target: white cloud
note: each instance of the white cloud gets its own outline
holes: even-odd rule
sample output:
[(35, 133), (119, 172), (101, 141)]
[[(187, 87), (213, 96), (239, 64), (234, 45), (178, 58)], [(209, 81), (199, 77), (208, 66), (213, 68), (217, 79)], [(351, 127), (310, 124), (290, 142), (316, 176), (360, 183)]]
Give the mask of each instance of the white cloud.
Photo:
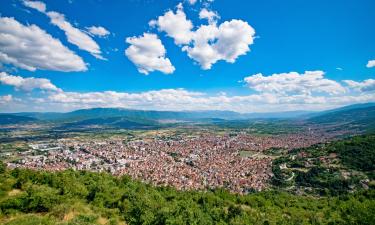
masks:
[(161, 90), (149, 91), (137, 93), (131, 93), (111, 91), (82, 93), (74, 92), (67, 92), (53, 93), (44, 99), (44, 103), (61, 107), (61, 105), (66, 105), (65, 110), (70, 110), (80, 108), (103, 107), (118, 107), (138, 109), (178, 110), (194, 109), (198, 104), (205, 107), (206, 100), (202, 95), (204, 94), (197, 92), (192, 92), (182, 89), (163, 89)]
[(285, 94), (306, 94), (310, 95), (314, 92), (321, 93), (326, 93), (332, 95), (336, 94), (345, 93), (345, 88), (336, 81), (324, 78), (324, 71), (307, 71), (302, 74), (295, 72), (286, 73), (274, 74), (270, 76), (264, 76), (261, 73), (244, 78), (244, 80), (250, 88), (255, 90), (259, 92), (280, 93)]
[(28, 70), (33, 71), (37, 69), (46, 70), (51, 70), (67, 72), (76, 71), (85, 71), (87, 68), (83, 60), (77, 55), (62, 44), (59, 40), (54, 38), (36, 25), (30, 25), (26, 26), (20, 23), (13, 18), (5, 17), (0, 17), (0, 62), (6, 64), (11, 64), (17, 67)]
[(125, 54), (137, 67), (139, 72), (147, 75), (148, 73), (156, 70), (168, 74), (173, 73), (175, 69), (168, 58), (165, 57), (166, 51), (164, 46), (159, 38), (155, 34), (145, 33), (144, 32), (143, 36), (135, 37), (128, 37), (125, 41), (131, 45), (125, 50)]
[(168, 10), (163, 16), (159, 16), (157, 20), (153, 20), (149, 22), (150, 27), (157, 26), (159, 31), (164, 31), (170, 37), (174, 39), (175, 44), (179, 45), (182, 44), (186, 44), (190, 43), (193, 34), (191, 30), (193, 26), (192, 22), (186, 18), (186, 14), (184, 12), (181, 4), (178, 4), (176, 14), (172, 10)]
[[(294, 73), (283, 73), (290, 78), (285, 79), (281, 79), (279, 74), (270, 76), (272, 79), (268, 81), (272, 85), (268, 87), (262, 86), (259, 82), (255, 82), (254, 87), (260, 92), (246, 95), (231, 95), (227, 93), (219, 92), (213, 96), (206, 93), (184, 90), (186, 89), (164, 89), (133, 93), (112, 91), (94, 92), (65, 92), (60, 89), (53, 91), (56, 87), (46, 80), (44, 85), (40, 82), (31, 82), (30, 86), (25, 84), (27, 78), (8, 75), (4, 77), (11, 77), (6, 81), (9, 85), (30, 90), (31, 89), (52, 90), (45, 92), (41, 95), (37, 92), (23, 93), (26, 97), (11, 102), (3, 106), (0, 111), (23, 111), (27, 110), (46, 111), (66, 111), (84, 108), (103, 107), (115, 107), (150, 110), (171, 110), (175, 111), (190, 110), (228, 110), (240, 112), (261, 112), (280, 111), (303, 110), (320, 110), (338, 107), (345, 105), (375, 101), (375, 93), (370, 91), (352, 91), (352, 88), (345, 89), (341, 86), (337, 86), (337, 82), (323, 78), (321, 70), (302, 74)], [(355, 83), (361, 83), (360, 87), (367, 86), (368, 81)], [(302, 87), (296, 88), (296, 83)], [(279, 91), (283, 87), (286, 91)]]
[(184, 46), (182, 49), (187, 52), (189, 57), (193, 59), (199, 63), (203, 69), (210, 69), (212, 64), (221, 59), (217, 52), (213, 47), (212, 43), (216, 38), (219, 31), (216, 25), (202, 25), (194, 34), (194, 47)]
[(360, 91), (368, 92), (373, 91), (375, 91), (375, 80), (373, 79), (367, 79), (362, 82), (358, 82), (351, 80), (344, 80), (344, 82), (351, 88)]
[(183, 50), (187, 51), (189, 57), (193, 59), (199, 63), (203, 69), (210, 69), (214, 63), (220, 60), (224, 60), (230, 63), (234, 63), (239, 56), (244, 55), (250, 50), (249, 45), (253, 44), (253, 41), (255, 33), (254, 29), (246, 22), (241, 20), (231, 20), (223, 23), (218, 27), (214, 24), (200, 26), (198, 30), (194, 34), (193, 43), (193, 47), (185, 46)]
[(64, 15), (60, 13), (52, 11), (51, 12), (47, 12), (47, 14), (51, 21), (51, 23), (55, 25), (65, 32), (65, 34), (67, 37), (68, 42), (69, 42), (75, 45), (80, 49), (88, 52), (98, 59), (106, 59), (101, 56), (101, 51), (99, 45), (88, 35), (84, 32), (77, 28), (76, 28), (70, 23), (66, 20)]
[(52, 24), (60, 28), (64, 32), (67, 37), (68, 42), (76, 46), (80, 49), (88, 52), (95, 57), (99, 59), (105, 60), (105, 58), (101, 55), (101, 51), (99, 45), (87, 34), (83, 31), (75, 27), (69, 22), (66, 20), (65, 15), (54, 11), (46, 12), (46, 6), (43, 2), (35, 1), (27, 1), (23, 1), (25, 6), (35, 9), (45, 14), (49, 17)]
[(374, 67), (375, 67), (375, 60), (369, 60), (366, 66), (369, 68)]
[(210, 11), (205, 8), (204, 8), (200, 11), (199, 16), (199, 18), (202, 19), (207, 19), (210, 25), (211, 24), (216, 23), (219, 18), (220, 20), (220, 17), (216, 12)]
[(188, 56), (199, 63), (203, 69), (210, 69), (214, 63), (220, 60), (224, 60), (230, 63), (234, 63), (239, 56), (244, 55), (250, 50), (249, 46), (253, 43), (255, 31), (247, 22), (240, 20), (236, 20), (226, 21), (217, 26), (216, 21), (219, 17), (216, 13), (203, 9), (200, 13), (200, 18), (205, 18), (209, 20), (209, 25), (203, 25), (193, 32), (193, 25), (191, 21), (187, 19), (181, 4), (178, 4), (176, 14), (171, 10), (167, 11), (163, 16), (159, 16), (157, 20), (150, 21), (149, 26), (155, 26), (159, 29), (157, 30), (166, 32), (168, 36), (174, 39), (175, 44), (182, 45), (182, 50), (187, 52)]
[[(228, 110), (240, 112), (259, 112), (280, 111), (303, 110), (320, 110), (338, 107), (345, 105), (359, 103), (371, 102), (375, 101), (375, 96), (374, 92), (354, 91), (350, 88), (346, 89), (337, 82), (323, 77), (324, 73), (320, 71), (307, 72), (300, 74), (294, 72), (288, 73), (276, 74), (266, 77), (262, 75), (256, 75), (245, 78), (250, 86), (259, 92), (247, 95), (231, 95), (227, 93), (220, 92), (214, 95), (208, 95), (207, 93), (190, 91), (183, 89), (166, 89), (156, 90), (134, 93), (110, 91), (81, 93), (77, 92), (52, 91), (48, 92), (44, 97), (28, 98), (32, 105), (36, 105), (45, 110), (52, 109), (66, 111), (83, 108), (102, 107), (117, 107), (150, 110), (171, 110), (175, 111), (188, 110)], [(352, 83), (361, 87), (369, 86), (375, 80), (367, 80), (363, 82)], [(265, 86), (266, 82), (270, 86)]]
[(108, 30), (103, 27), (99, 26), (93, 26), (85, 28), (87, 29), (89, 33), (95, 36), (104, 37), (108, 36), (111, 33)]
[(80, 92), (50, 92), (47, 97), (32, 100), (39, 104), (34, 104), (45, 108), (45, 110), (52, 109), (65, 111), (83, 108), (102, 107), (117, 107), (150, 110), (171, 110), (175, 111), (188, 110), (228, 110), (240, 112), (260, 112), (275, 111), (306, 110), (319, 110), (337, 107), (350, 104), (375, 101), (375, 95), (366, 93), (357, 95), (347, 93), (338, 95), (318, 96), (301, 94), (291, 95), (287, 95), (272, 93), (263, 93), (239, 96), (232, 96), (219, 94), (215, 95), (209, 95), (199, 92), (194, 92), (183, 89), (164, 89), (134, 93), (120, 92), (112, 91), (79, 93)]
[(23, 3), (26, 6), (37, 10), (44, 13), (45, 11), (46, 13), (46, 4), (40, 1), (34, 1), (24, 0)]
[(35, 77), (25, 78), (18, 76), (10, 75), (4, 72), (0, 72), (0, 83), (1, 83), (5, 85), (9, 85), (15, 87), (17, 90), (30, 91), (37, 89), (49, 91), (60, 91), (62, 90), (58, 88), (47, 79), (43, 78), (33, 78)]
[(208, 96), (204, 93), (188, 91), (184, 89), (163, 89), (161, 90), (149, 91), (137, 93), (131, 93), (110, 91), (100, 92), (79, 93), (75, 92), (68, 92), (52, 93), (47, 100), (49, 103), (60, 104), (64, 104), (78, 108), (83, 107), (87, 108), (94, 107), (119, 107), (139, 109), (177, 110), (200, 110), (223, 109), (240, 110), (243, 106), (248, 107), (250, 103), (270, 101), (271, 103), (273, 101), (265, 96), (256, 95), (248, 96), (239, 96), (229, 97), (221, 95), (215, 96)]

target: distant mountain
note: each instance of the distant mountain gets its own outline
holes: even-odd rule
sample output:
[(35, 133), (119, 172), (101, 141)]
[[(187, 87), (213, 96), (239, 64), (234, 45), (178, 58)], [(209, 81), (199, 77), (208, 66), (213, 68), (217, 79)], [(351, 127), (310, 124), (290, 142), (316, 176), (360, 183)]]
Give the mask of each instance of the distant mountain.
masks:
[(276, 112), (258, 113), (247, 113), (242, 115), (244, 118), (249, 119), (282, 119), (302, 117), (306, 116), (312, 113), (311, 111), (304, 111), (300, 110), (302, 111), (292, 111)]
[(139, 110), (120, 108), (93, 108), (89, 109), (82, 109), (70, 112), (64, 113), (47, 113), (31, 112), (15, 113), (11, 115), (27, 116), (35, 118), (42, 120), (63, 120), (71, 122), (96, 118), (126, 117), (127, 118), (140, 118), (152, 120), (187, 120), (207, 118), (234, 119), (243, 118), (242, 114), (231, 111), (217, 111), (213, 110), (207, 111), (167, 111), (145, 110)]
[(69, 117), (86, 117), (90, 118), (101, 117), (119, 117), (140, 118), (144, 118), (153, 120), (172, 119), (180, 120), (187, 119), (210, 118), (218, 118), (227, 119), (239, 117), (241, 114), (235, 112), (229, 111), (167, 111), (143, 110), (139, 110), (116, 108), (94, 108), (90, 109), (83, 109), (64, 114)]
[(270, 118), (290, 118), (299, 117), (311, 113), (311, 111), (293, 111), (277, 112), (255, 113), (239, 113), (232, 111), (209, 110), (203, 111), (166, 111), (144, 110), (138, 110), (115, 108), (94, 108), (90, 109), (84, 109), (71, 112), (65, 115), (74, 116), (105, 117), (118, 116), (122, 116), (138, 118), (146, 118), (156, 120), (170, 119), (181, 120), (211, 119), (223, 119), (227, 120), (248, 119), (261, 118), (265, 119)]
[(20, 116), (8, 114), (0, 114), (0, 125), (9, 125), (13, 124), (26, 123), (33, 122), (37, 121), (37, 119), (25, 116)]
[(375, 102), (370, 102), (368, 103), (354, 104), (341, 107), (330, 110), (327, 110), (331, 112), (340, 111), (355, 109), (367, 108), (375, 106)]
[(335, 112), (351, 110), (352, 109), (357, 109), (366, 108), (370, 107), (375, 106), (375, 103), (364, 103), (360, 104), (354, 104), (341, 107), (328, 110), (321, 111), (317, 112), (313, 112), (309, 114), (305, 115), (310, 118), (315, 117), (326, 114)]
[(49, 121), (69, 123), (73, 123), (88, 120), (90, 123), (96, 120), (89, 120), (99, 118), (103, 121), (99, 123), (106, 123), (103, 119), (115, 117), (117, 121), (120, 118), (132, 121), (146, 120), (153, 121), (178, 121), (182, 122), (197, 121), (205, 121), (207, 122), (215, 120), (237, 120), (260, 119), (305, 119), (310, 118), (311, 121), (316, 120), (323, 120), (323, 117), (318, 119), (319, 116), (326, 116), (330, 113), (342, 112), (350, 110), (355, 110), (364, 109), (375, 106), (375, 103), (368, 103), (364, 104), (357, 104), (320, 112), (302, 111), (269, 112), (263, 113), (239, 113), (231, 111), (210, 110), (202, 111), (167, 111), (145, 110), (140, 110), (120, 108), (96, 108), (75, 110), (75, 111), (65, 113), (49, 112), (29, 112), (6, 114), (0, 114), (1, 115), (11, 115), (32, 118), (43, 121)]
[(335, 110), (328, 111), (319, 115), (313, 117), (307, 120), (310, 122), (321, 124), (346, 124), (352, 126), (359, 126), (363, 127), (367, 129), (375, 130), (375, 105), (371, 104), (366, 105), (355, 105), (343, 107)]
[(68, 123), (62, 124), (66, 128), (77, 128), (81, 127), (100, 126), (115, 128), (132, 129), (143, 129), (154, 128), (158, 127), (158, 123), (154, 121), (143, 119), (131, 119), (124, 117), (109, 117), (105, 118), (94, 118)]
[(60, 120), (73, 122), (83, 120), (97, 118), (123, 117), (130, 118), (140, 118), (152, 120), (178, 120), (182, 121), (184, 120), (189, 121), (217, 119), (224, 120), (253, 119), (260, 118), (264, 119), (273, 118), (291, 118), (298, 117), (312, 113), (308, 111), (294, 111), (280, 112), (258, 113), (239, 113), (231, 111), (210, 110), (202, 111), (167, 111), (145, 110), (139, 110), (119, 108), (93, 108), (89, 109), (82, 109), (66, 113), (62, 113), (46, 112), (48, 113), (33, 112), (13, 113), (12, 115), (32, 117), (41, 120)]

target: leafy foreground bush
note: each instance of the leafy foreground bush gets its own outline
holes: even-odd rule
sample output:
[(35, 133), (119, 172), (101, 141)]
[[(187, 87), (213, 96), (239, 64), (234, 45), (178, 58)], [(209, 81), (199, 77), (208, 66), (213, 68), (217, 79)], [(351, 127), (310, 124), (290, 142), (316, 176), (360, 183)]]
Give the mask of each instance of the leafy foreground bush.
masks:
[(167, 187), (155, 187), (132, 180), (128, 177), (115, 177), (108, 174), (101, 174), (88, 172), (68, 171), (54, 173), (16, 169), (14, 170), (3, 170), (0, 176), (0, 223), (13, 225), (20, 224), (141, 224), (293, 224), (375, 224), (375, 191), (371, 190), (333, 197), (318, 198), (309, 196), (298, 196), (276, 191), (270, 191), (255, 193), (243, 196), (229, 193), (223, 190), (217, 190), (204, 192), (192, 191), (180, 191)]

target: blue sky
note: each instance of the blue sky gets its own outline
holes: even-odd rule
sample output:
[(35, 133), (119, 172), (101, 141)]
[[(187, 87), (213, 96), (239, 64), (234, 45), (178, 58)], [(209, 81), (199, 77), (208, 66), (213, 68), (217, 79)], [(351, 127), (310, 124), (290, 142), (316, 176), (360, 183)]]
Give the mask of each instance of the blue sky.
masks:
[[(0, 41), (0, 73), (0, 110), (5, 112), (16, 111), (67, 111), (79, 108), (100, 107), (118, 107), (167, 110), (186, 110), (223, 109), (243, 112), (301, 110), (317, 110), (355, 103), (374, 101), (375, 79), (375, 62), (370, 61), (375, 59), (375, 2), (370, 0), (299, 1), (295, 0), (282, 1), (198, 0), (193, 4), (188, 1), (167, 1), (139, 0), (119, 1), (82, 0), (36, 1), (4, 0), (0, 6), (1, 19), (0, 34), (7, 37)], [(52, 41), (41, 41), (36, 46), (41, 51), (37, 54), (32, 48), (20, 50), (22, 42), (33, 43), (33, 38), (41, 40), (47, 36), (62, 44), (59, 48), (48, 46)], [(214, 33), (211, 40), (202, 41), (205, 32), (196, 32), (203, 26)], [(88, 32), (92, 26), (105, 28), (106, 33), (101, 35)], [(44, 33), (34, 37), (30, 29), (34, 25)], [(212, 20), (198, 17), (204, 8)], [(20, 24), (20, 33), (5, 29)], [(58, 64), (61, 55), (67, 59), (66, 65)], [(88, 37), (79, 37), (73, 42), (75, 31)], [(45, 5), (46, 9), (36, 8), (31, 2)], [(54, 54), (43, 51), (44, 47), (57, 50)], [(162, 25), (169, 19), (176, 19), (172, 25)], [(137, 48), (129, 54), (124, 52), (133, 46)], [(190, 37), (181, 42), (175, 36)], [(127, 38), (133, 38), (138, 44), (127, 42)], [(145, 33), (150, 34), (149, 40), (142, 39)], [(184, 29), (186, 23), (190, 23), (192, 28)], [(207, 60), (210, 67), (203, 65)], [(146, 68), (146, 74), (139, 68)], [(173, 18), (178, 14), (184, 17)], [(51, 11), (62, 17), (56, 17)], [(11, 44), (12, 40), (20, 44)], [(167, 12), (173, 17), (166, 17)], [(202, 45), (197, 44), (200, 39)]]

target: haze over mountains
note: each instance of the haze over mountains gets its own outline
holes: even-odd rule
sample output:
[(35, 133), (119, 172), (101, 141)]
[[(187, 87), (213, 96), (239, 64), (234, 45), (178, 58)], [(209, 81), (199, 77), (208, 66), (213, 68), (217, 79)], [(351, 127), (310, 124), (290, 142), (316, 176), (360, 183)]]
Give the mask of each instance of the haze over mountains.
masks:
[(314, 123), (339, 123), (348, 122), (373, 123), (370, 121), (375, 121), (375, 103), (367, 103), (365, 104), (357, 104), (320, 112), (299, 111), (281, 112), (259, 113), (239, 113), (231, 111), (163, 111), (139, 110), (116, 108), (101, 108), (83, 109), (65, 113), (57, 113), (49, 112), (45, 113), (35, 112), (28, 112), (4, 114), (0, 114), (0, 124), (38, 123), (39, 122), (56, 122), (71, 126), (107, 125), (115, 127), (132, 128), (154, 126), (158, 124), (169, 123), (198, 122), (211, 123), (230, 120), (274, 119), (282, 119), (301, 120)]

